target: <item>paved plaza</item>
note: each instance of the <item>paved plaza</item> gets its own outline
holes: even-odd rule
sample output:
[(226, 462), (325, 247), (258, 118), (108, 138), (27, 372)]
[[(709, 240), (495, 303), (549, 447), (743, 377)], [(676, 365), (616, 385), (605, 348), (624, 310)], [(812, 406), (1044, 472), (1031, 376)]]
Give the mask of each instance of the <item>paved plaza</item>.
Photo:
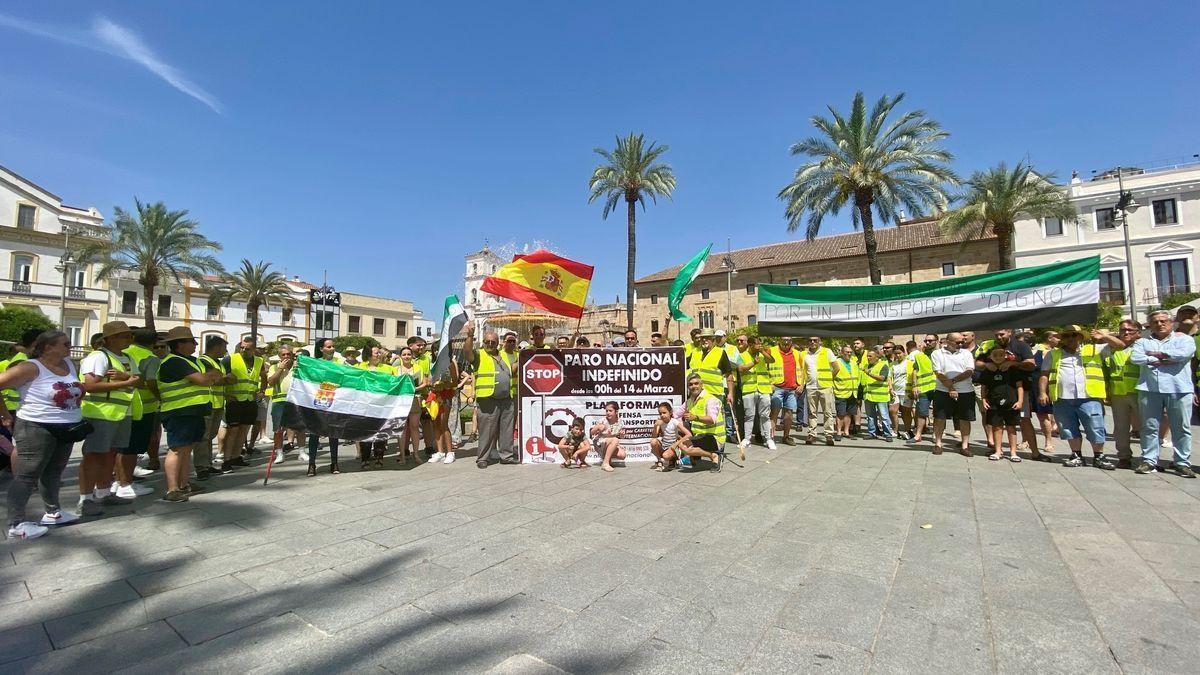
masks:
[(0, 672), (332, 672), (339, 671), (556, 673), (614, 671), (659, 672), (1196, 672), (1200, 650), (1200, 481), (1034, 463), (989, 462), (981, 453), (971, 459), (893, 444), (853, 440), (839, 446), (753, 447), (744, 468), (727, 463), (724, 472), (657, 473), (639, 464), (615, 472), (495, 465), (482, 472), (470, 461), (400, 470), (390, 459), (385, 470), (328, 474), (309, 479), (294, 458), (276, 468), (277, 482), (263, 488), (260, 469), (245, 469), (207, 483), (214, 491), (177, 506), (146, 498), (131, 506), (109, 507), (103, 518), (53, 532), (38, 541), (0, 543)]

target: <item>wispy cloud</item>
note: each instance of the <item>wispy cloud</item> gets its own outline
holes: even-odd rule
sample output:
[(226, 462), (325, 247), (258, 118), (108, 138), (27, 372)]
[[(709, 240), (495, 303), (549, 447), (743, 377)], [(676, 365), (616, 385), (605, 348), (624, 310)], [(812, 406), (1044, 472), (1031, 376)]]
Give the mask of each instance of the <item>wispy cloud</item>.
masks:
[(177, 90), (199, 101), (217, 113), (222, 113), (222, 106), (217, 98), (192, 81), (179, 69), (161, 60), (145, 42), (134, 32), (102, 16), (97, 17), (93, 22), (90, 30), (84, 30), (41, 24), (6, 15), (0, 13), (0, 25), (32, 35), (70, 45), (95, 50), (135, 62), (159, 77)]

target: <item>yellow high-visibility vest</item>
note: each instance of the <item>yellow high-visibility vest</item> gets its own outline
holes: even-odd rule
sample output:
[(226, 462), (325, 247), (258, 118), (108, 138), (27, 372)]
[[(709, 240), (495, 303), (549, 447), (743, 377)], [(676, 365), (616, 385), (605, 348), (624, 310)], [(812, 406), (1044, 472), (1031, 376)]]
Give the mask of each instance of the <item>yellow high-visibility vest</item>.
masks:
[[(136, 400), (133, 418), (137, 420), (142, 418), (144, 414), (158, 412), (160, 407), (159, 400), (149, 388), (133, 390)], [(131, 371), (136, 374), (140, 374), (140, 363), (147, 358), (155, 357), (150, 349), (134, 343), (124, 350), (125, 355), (131, 360)]]
[[(741, 378), (740, 393), (744, 396), (752, 394), (771, 394), (773, 389), (770, 372), (768, 366), (770, 365), (765, 362), (764, 355), (760, 352), (752, 367), (746, 371), (740, 372)], [(748, 349), (739, 353), (741, 359), (747, 362), (751, 361), (751, 355)]]
[[(2, 393), (7, 408), (10, 412), (14, 412), (20, 408), (20, 395), (18, 391), (14, 389), (4, 389)], [(7, 370), (11, 366), (28, 359), (27, 353), (19, 352), (9, 360), (3, 362), (0, 372)]]
[(1122, 350), (1113, 351), (1106, 361), (1108, 367), (1106, 384), (1108, 393), (1113, 396), (1128, 395), (1137, 395), (1136, 387), (1139, 381), (1141, 367), (1129, 360), (1132, 350), (1131, 346)]
[[(885, 403), (890, 400), (889, 383), (889, 378), (885, 378), (881, 381), (877, 381), (869, 376), (865, 378), (864, 391), (864, 398), (870, 402), (880, 402)], [(875, 366), (868, 365), (864, 372), (877, 376), (882, 376), (884, 370), (888, 363), (881, 358), (875, 362)]]
[[(131, 415), (134, 399), (134, 391), (130, 389), (116, 389), (103, 393), (85, 395), (81, 408), (83, 416), (87, 418), (111, 421), (120, 421)], [(116, 355), (107, 349), (101, 347), (100, 351), (105, 354), (108, 360), (110, 369), (120, 372), (129, 372)], [(84, 374), (79, 374), (80, 381), (84, 381)]]
[(913, 364), (915, 367), (915, 372), (910, 372), (910, 380), (915, 377), (915, 384), (918, 394), (927, 393), (936, 389), (936, 378), (930, 357), (923, 352), (918, 350), (913, 354)]
[(257, 356), (253, 357), (252, 365), (248, 368), (243, 356), (240, 352), (235, 352), (230, 356), (231, 363), (230, 372), (236, 377), (236, 382), (227, 388), (227, 394), (238, 401), (253, 401), (259, 389), (263, 361), (262, 357)]
[[(723, 412), (723, 408), (719, 403), (718, 398), (717, 415), (711, 424), (706, 424), (695, 419), (690, 423), (692, 434), (711, 434), (716, 437), (719, 444), (724, 444), (726, 439), (725, 432), (725, 424)], [(688, 411), (699, 418), (707, 415), (707, 402), (711, 396), (707, 391), (701, 391), (694, 402), (688, 403)]]
[[(1102, 363), (1097, 346), (1093, 343), (1080, 346), (1079, 355), (1084, 367), (1085, 377), (1085, 392), (1088, 399), (1104, 399), (1106, 395), (1105, 379)], [(1051, 361), (1048, 373), (1048, 385), (1050, 400), (1055, 401), (1062, 396), (1062, 384), (1059, 377), (1058, 370), (1063, 354), (1062, 347), (1051, 349), (1050, 356)]]
[(694, 350), (689, 361), (689, 371), (694, 371), (699, 375), (706, 391), (719, 398), (724, 397), (725, 385), (725, 379), (720, 369), (721, 357), (726, 355), (722, 349), (714, 347), (705, 355), (698, 349)]
[(848, 361), (839, 358), (840, 368), (833, 382), (833, 391), (835, 398), (844, 399), (852, 398), (857, 394), (857, 390), (860, 383), (861, 372), (855, 359), (852, 358)]
[[(213, 409), (219, 409), (223, 408), (225, 403), (226, 385), (222, 384), (217, 384), (209, 386), (211, 401), (211, 405)], [(201, 355), (198, 359), (205, 371), (216, 370), (224, 375), (228, 374), (219, 360), (206, 355)]]
[[(161, 401), (161, 411), (165, 413), (175, 410), (192, 406), (205, 406), (211, 408), (212, 400), (211, 388), (207, 386), (194, 384), (185, 377), (175, 382), (159, 382)], [(198, 360), (173, 353), (162, 359), (164, 365), (173, 360), (180, 360), (186, 363), (197, 373), (202, 373), (206, 370)]]

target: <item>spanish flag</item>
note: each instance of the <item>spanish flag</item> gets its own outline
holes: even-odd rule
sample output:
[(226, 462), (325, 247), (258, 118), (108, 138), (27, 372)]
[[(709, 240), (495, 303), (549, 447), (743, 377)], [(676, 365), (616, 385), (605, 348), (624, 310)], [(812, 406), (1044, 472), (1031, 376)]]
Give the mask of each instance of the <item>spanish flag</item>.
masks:
[(512, 262), (502, 266), (492, 275), (486, 278), (481, 287), (482, 291), (529, 305), (551, 313), (580, 319), (584, 308), (593, 271), (593, 267), (558, 256), (540, 248), (530, 254), (515, 255)]

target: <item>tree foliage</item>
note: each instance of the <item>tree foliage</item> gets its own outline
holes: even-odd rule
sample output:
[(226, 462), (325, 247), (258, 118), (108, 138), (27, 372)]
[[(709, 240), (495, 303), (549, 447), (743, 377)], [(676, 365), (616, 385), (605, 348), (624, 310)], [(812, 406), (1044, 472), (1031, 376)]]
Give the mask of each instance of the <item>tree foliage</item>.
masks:
[(894, 108), (905, 98), (903, 93), (894, 97), (882, 96), (869, 112), (862, 92), (857, 92), (848, 116), (829, 106), (830, 117), (813, 116), (810, 123), (821, 133), (791, 145), (791, 155), (810, 158), (796, 170), (792, 181), (777, 194), (786, 205), (785, 214), (790, 232), (804, 226), (807, 239), (817, 238), (826, 215), (836, 215), (849, 204), (854, 228), (862, 228), (871, 282), (881, 284), (874, 227), (874, 216), (885, 222), (896, 222), (904, 208), (915, 218), (928, 210), (943, 211), (949, 202), (945, 185), (957, 183), (957, 178), (947, 164), (954, 157), (939, 144), (950, 135), (920, 109), (891, 119)]
[(626, 138), (616, 137), (616, 149), (595, 148), (594, 152), (603, 158), (604, 162), (595, 168), (589, 181), (589, 204), (603, 197), (604, 205), (601, 217), (605, 220), (623, 198), (627, 204), (627, 244), (626, 325), (634, 326), (634, 286), (636, 255), (636, 204), (641, 204), (644, 213), (647, 195), (655, 204), (659, 195), (670, 199), (676, 186), (676, 178), (670, 165), (659, 161), (669, 147), (651, 142), (647, 145), (643, 134), (630, 133)]
[[(20, 306), (13, 305), (0, 308), (0, 339), (8, 343), (18, 343), (25, 332), (33, 327), (43, 331), (55, 329), (59, 327), (48, 317), (39, 310)], [(0, 358), (10, 358), (15, 352), (11, 345), (4, 344), (0, 346)]]
[(281, 272), (270, 270), (271, 263), (263, 261), (253, 263), (247, 259), (242, 259), (240, 268), (232, 272), (226, 272), (221, 275), (217, 284), (210, 288), (210, 306), (221, 306), (233, 301), (239, 301), (245, 304), (251, 328), (251, 335), (257, 338), (259, 321), (258, 314), (259, 309), (277, 305), (284, 307), (291, 307), (293, 303), (292, 291)]
[(182, 285), (186, 279), (203, 283), (204, 275), (222, 271), (223, 267), (212, 253), (221, 250), (221, 245), (199, 233), (199, 223), (187, 217), (188, 210), (169, 211), (162, 201), (147, 205), (135, 197), (135, 213), (130, 213), (119, 207), (114, 208), (113, 235), (110, 241), (87, 242), (74, 252), (78, 261), (97, 263), (96, 277), (106, 278), (118, 269), (134, 273), (144, 292), (145, 304), (145, 327), (155, 328), (153, 299), (155, 290), (170, 280)]
[(941, 217), (938, 224), (943, 233), (949, 236), (965, 235), (964, 242), (985, 236), (989, 230), (996, 235), (1000, 269), (1010, 269), (1015, 223), (1019, 217), (1039, 218), (1056, 218), (1066, 222), (1078, 218), (1065, 189), (1053, 183), (1053, 174), (1039, 175), (1027, 164), (1019, 162), (1011, 171), (1002, 163), (983, 172), (975, 172), (965, 183), (967, 190), (955, 198), (962, 204)]

